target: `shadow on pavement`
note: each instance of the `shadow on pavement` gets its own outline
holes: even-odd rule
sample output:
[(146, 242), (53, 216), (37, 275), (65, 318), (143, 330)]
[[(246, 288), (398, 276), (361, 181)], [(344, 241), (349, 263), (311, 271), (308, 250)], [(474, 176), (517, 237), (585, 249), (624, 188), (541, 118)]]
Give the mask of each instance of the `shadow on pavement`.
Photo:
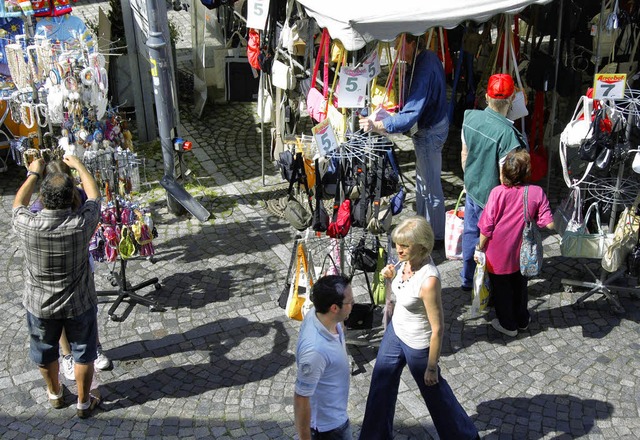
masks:
[[(221, 388), (239, 386), (273, 377), (284, 368), (294, 364), (294, 355), (288, 352), (289, 336), (282, 322), (276, 321), (269, 323), (252, 322), (244, 318), (230, 318), (202, 325), (181, 334), (172, 334), (156, 340), (146, 340), (130, 343), (109, 351), (108, 356), (123, 363), (152, 358), (166, 358), (159, 364), (160, 368), (146, 375), (109, 382), (102, 386), (103, 404), (104, 409), (127, 408), (165, 397), (180, 398), (198, 395)], [(209, 353), (209, 362), (198, 364), (175, 366), (165, 366), (174, 362), (167, 356), (180, 353), (204, 351)]]
[(529, 398), (501, 398), (480, 403), (477, 408), (476, 425), (480, 430), (487, 432), (485, 438), (525, 438), (532, 440), (546, 438), (549, 433), (559, 433), (552, 439), (571, 438), (576, 438), (589, 434), (595, 425), (595, 420), (609, 420), (615, 410), (612, 404), (603, 401), (592, 399), (582, 399), (571, 395), (555, 394), (540, 394)]

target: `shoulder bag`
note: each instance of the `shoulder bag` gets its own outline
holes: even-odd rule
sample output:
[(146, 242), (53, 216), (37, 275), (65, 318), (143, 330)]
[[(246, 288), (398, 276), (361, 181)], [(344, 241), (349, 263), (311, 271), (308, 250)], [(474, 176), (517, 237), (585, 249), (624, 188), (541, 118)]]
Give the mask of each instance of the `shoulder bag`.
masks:
[(543, 249), (541, 236), (536, 223), (532, 221), (531, 217), (528, 214), (528, 193), (529, 185), (525, 185), (523, 198), (524, 202), (524, 218), (525, 224), (522, 235), (522, 241), (520, 249), (520, 271), (523, 276), (528, 277), (532, 277), (536, 276), (540, 273), (543, 261)]

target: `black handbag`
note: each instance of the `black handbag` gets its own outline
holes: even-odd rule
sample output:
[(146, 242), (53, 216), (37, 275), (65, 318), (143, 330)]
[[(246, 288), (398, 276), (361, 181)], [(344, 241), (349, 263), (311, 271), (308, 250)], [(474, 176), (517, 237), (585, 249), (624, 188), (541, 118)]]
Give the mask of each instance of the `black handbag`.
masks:
[(315, 191), (315, 199), (316, 205), (313, 211), (312, 225), (312, 229), (317, 232), (324, 232), (327, 230), (329, 223), (329, 217), (327, 212), (323, 204), (320, 194), (322, 185), (320, 177), (319, 166), (319, 162), (317, 158), (315, 161), (315, 174), (316, 178)]
[(595, 116), (592, 122), (590, 130), (592, 136), (583, 140), (580, 145), (578, 152), (580, 159), (589, 162), (594, 162), (598, 157), (603, 148), (607, 147), (611, 143), (611, 139), (609, 135), (602, 132), (600, 128), (600, 124), (602, 120), (604, 111), (601, 109), (595, 112)]
[(630, 252), (627, 257), (627, 267), (629, 275), (636, 277), (640, 277), (640, 243), (638, 243)]
[(345, 320), (345, 324), (347, 328), (356, 330), (361, 329), (371, 329), (373, 326), (373, 318), (375, 305), (371, 304), (354, 304), (350, 313), (349, 317)]
[(375, 249), (366, 246), (366, 235), (364, 235), (356, 247), (352, 250), (352, 267), (357, 270), (372, 273), (376, 271), (377, 265), (377, 255), (376, 248), (377, 250), (378, 238), (375, 239), (376, 243)]

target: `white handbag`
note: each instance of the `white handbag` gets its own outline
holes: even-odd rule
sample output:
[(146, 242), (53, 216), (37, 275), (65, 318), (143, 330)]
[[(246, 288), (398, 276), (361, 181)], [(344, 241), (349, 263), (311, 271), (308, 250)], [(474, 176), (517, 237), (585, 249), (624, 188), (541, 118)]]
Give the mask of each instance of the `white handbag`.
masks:
[(282, 62), (275, 58), (272, 65), (271, 79), (274, 86), (285, 90), (290, 90), (296, 88), (296, 79), (294, 75), (293, 68), (289, 65)]
[[(605, 234), (602, 229), (598, 207), (598, 202), (594, 202), (587, 211), (582, 228), (576, 231), (566, 230), (562, 237), (562, 240), (560, 248), (562, 257), (602, 259), (607, 249), (613, 243), (614, 234), (609, 233)], [(589, 233), (586, 226), (591, 214), (595, 210), (597, 229), (596, 233)]]
[(583, 140), (591, 137), (590, 129), (591, 125), (591, 115), (593, 112), (593, 99), (587, 97), (587, 96), (583, 96), (578, 102), (574, 111), (574, 113), (570, 121), (562, 132), (559, 140), (569, 147), (579, 147)]

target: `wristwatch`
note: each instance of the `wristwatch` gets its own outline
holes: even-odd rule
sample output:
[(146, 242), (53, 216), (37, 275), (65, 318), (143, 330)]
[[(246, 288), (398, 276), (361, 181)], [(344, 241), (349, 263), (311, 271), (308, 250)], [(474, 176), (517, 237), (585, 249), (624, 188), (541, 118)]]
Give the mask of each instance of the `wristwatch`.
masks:
[(27, 173), (27, 178), (32, 175), (36, 176), (38, 181), (39, 180), (41, 179), (41, 174), (37, 172), (29, 170)]

